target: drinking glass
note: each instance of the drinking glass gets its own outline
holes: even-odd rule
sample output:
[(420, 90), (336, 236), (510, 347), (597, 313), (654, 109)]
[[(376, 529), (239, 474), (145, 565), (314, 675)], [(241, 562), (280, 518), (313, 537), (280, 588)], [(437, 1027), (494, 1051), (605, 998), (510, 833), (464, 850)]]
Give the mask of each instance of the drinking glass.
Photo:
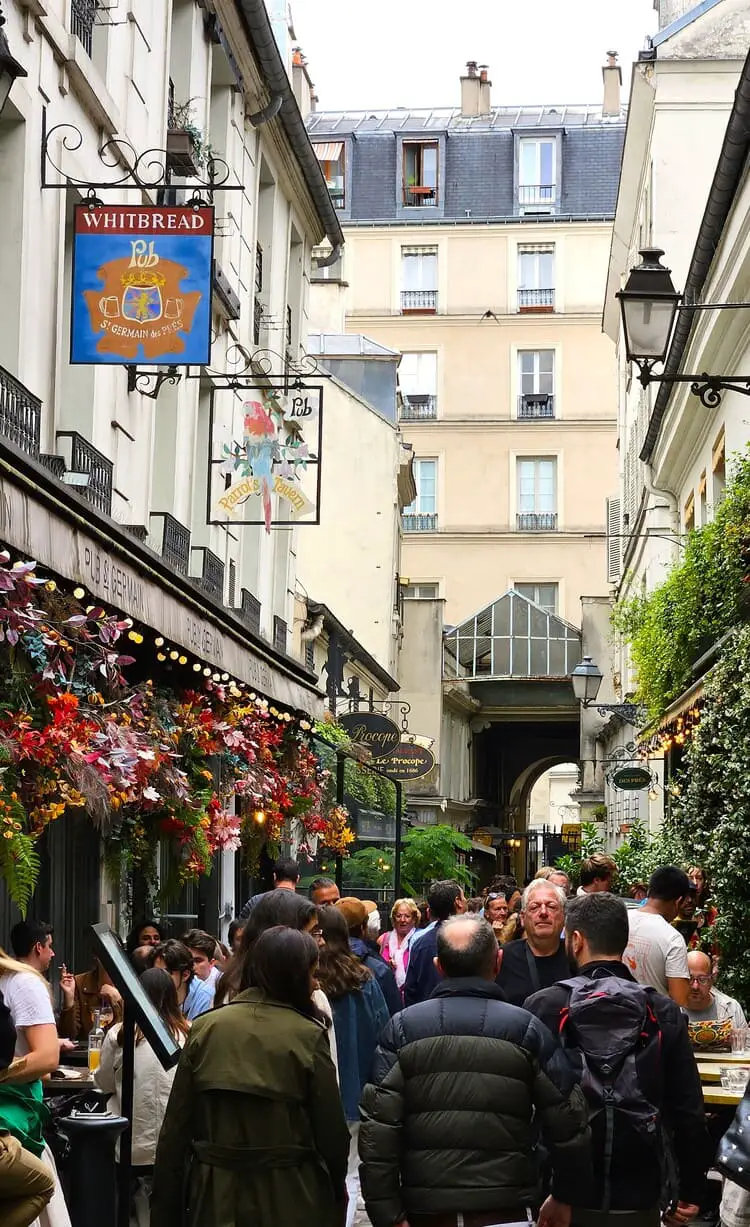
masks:
[(743, 1053), (746, 1051), (747, 1033), (747, 1028), (740, 1027), (732, 1029), (731, 1036), (731, 1048), (733, 1053)]

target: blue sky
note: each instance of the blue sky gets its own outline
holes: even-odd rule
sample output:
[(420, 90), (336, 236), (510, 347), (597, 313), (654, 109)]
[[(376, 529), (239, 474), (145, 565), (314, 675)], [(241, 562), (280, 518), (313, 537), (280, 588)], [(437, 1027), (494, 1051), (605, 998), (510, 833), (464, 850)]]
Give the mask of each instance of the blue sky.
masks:
[(468, 58), (490, 65), (493, 104), (512, 104), (599, 102), (602, 88), (601, 67), (610, 48), (619, 52), (627, 98), (630, 68), (647, 35), (657, 29), (652, 0), (310, 0), (308, 0), (290, 0), (297, 39), (307, 57), (322, 109), (352, 109), (458, 105), (459, 77)]

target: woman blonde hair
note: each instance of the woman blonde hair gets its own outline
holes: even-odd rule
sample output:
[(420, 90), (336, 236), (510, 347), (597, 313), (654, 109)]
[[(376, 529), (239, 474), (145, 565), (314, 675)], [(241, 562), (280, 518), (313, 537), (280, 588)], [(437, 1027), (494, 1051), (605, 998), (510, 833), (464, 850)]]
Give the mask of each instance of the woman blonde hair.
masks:
[(403, 908), (408, 909), (416, 925), (420, 924), (421, 914), (415, 900), (409, 897), (405, 897), (395, 901), (390, 913), (391, 922), (395, 922), (395, 915), (397, 911)]

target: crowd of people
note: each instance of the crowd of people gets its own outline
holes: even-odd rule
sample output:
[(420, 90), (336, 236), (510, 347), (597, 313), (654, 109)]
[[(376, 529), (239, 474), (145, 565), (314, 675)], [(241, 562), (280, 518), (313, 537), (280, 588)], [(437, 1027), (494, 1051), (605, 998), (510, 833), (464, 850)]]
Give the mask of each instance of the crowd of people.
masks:
[[(664, 866), (625, 901), (612, 893), (617, 866), (603, 853), (584, 861), (576, 894), (565, 872), (547, 866), (522, 888), (512, 876), (498, 876), (474, 899), (454, 880), (433, 882), (424, 901), (396, 899), (387, 924), (373, 901), (342, 896), (334, 881), (318, 877), (303, 895), (295, 862), (277, 861), (272, 889), (251, 897), (229, 929), (227, 946), (199, 928), (171, 938), (154, 918), (134, 925), (125, 946), (147, 996), (183, 1052), (176, 1069), (164, 1070), (144, 1035), (136, 1031), (133, 1115), (133, 1217), (139, 1227), (184, 1223), (191, 1227), (351, 1227), (359, 1206), (375, 1227), (479, 1227), (536, 1221), (543, 1227), (684, 1227), (710, 1204), (706, 1179), (718, 1139), (707, 1124), (694, 1050), (708, 1022), (734, 1030), (747, 1026), (741, 1005), (716, 987), (720, 957), (710, 931), (716, 917), (702, 870)], [(122, 999), (99, 961), (77, 976), (61, 965), (59, 1008), (55, 1011), (47, 975), (55, 956), (51, 926), (27, 920), (10, 932), (11, 957), (0, 953), (0, 1221), (8, 1227), (69, 1227), (70, 1220), (46, 1138), (42, 1079), (59, 1066), (67, 1047), (104, 1032), (95, 1082), (119, 1111), (123, 1072)], [(726, 1183), (726, 1227), (749, 1227), (749, 1195)]]

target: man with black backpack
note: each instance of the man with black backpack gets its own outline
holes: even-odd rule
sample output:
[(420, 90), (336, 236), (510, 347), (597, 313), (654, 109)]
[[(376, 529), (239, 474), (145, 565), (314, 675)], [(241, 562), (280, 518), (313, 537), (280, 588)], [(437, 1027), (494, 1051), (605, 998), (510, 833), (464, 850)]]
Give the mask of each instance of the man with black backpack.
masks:
[(569, 902), (566, 913), (566, 952), (579, 975), (532, 995), (524, 1004), (559, 1038), (579, 1067), (592, 1133), (595, 1196), (572, 1208), (574, 1227), (658, 1227), (662, 1212), (669, 1227), (681, 1227), (694, 1217), (703, 1198), (711, 1151), (706, 1129), (702, 1091), (683, 1013), (670, 998), (636, 982), (621, 958), (630, 934), (625, 903), (606, 892), (579, 896)]

